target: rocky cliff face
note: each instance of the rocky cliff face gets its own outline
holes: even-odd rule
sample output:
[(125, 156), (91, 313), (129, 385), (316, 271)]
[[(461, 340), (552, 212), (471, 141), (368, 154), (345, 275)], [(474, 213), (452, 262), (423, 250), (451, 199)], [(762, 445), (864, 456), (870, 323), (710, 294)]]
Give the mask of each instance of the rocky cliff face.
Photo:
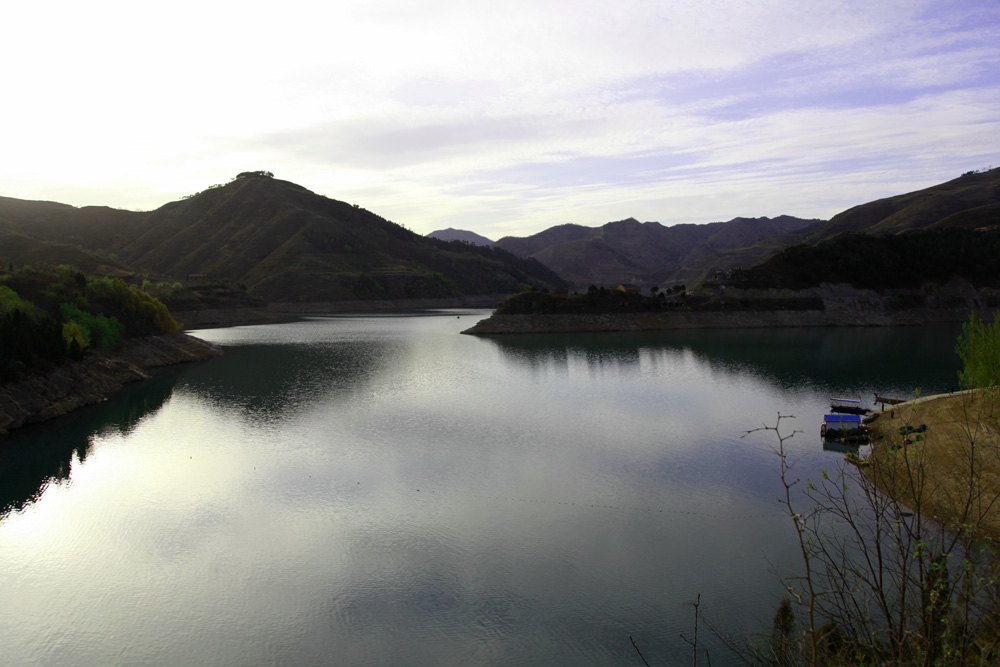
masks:
[(118, 349), (108, 353), (89, 353), (82, 361), (60, 367), (47, 373), (36, 373), (17, 381), (0, 386), (0, 433), (31, 423), (42, 421), (65, 414), (77, 408), (99, 402), (128, 383), (149, 378), (148, 370), (166, 365), (206, 359), (220, 355), (223, 351), (218, 346), (188, 335), (174, 334), (128, 339)]

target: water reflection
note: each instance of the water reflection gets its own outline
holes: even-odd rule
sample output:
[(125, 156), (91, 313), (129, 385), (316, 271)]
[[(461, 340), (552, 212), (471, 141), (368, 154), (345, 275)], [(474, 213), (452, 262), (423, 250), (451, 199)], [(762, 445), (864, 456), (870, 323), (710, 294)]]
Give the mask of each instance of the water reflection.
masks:
[[(691, 654), (677, 634), (690, 626), (690, 609), (682, 605), (702, 592), (705, 616), (730, 629), (771, 613), (770, 593), (782, 594), (770, 568), (786, 571), (796, 563), (790, 527), (774, 503), (780, 489), (768, 435), (741, 440), (740, 434), (786, 408), (821, 414), (826, 394), (808, 396), (808, 384), (773, 391), (785, 379), (847, 369), (861, 379), (873, 354), (892, 354), (860, 330), (840, 343), (804, 330), (806, 343), (769, 332), (668, 332), (664, 334), (474, 338), (457, 334), (466, 321), (439, 318), (348, 318), (267, 327), (214, 330), (204, 336), (225, 346), (225, 356), (182, 370), (162, 398), (55, 440), (58, 457), (20, 495), (22, 505), (48, 485), (40, 501), (0, 522), (0, 588), (8, 595), (0, 610), (0, 642), (11, 663), (314, 664), (371, 664), (625, 664), (627, 636), (635, 635), (659, 664), (679, 664)], [(790, 441), (803, 480), (843, 457), (809, 437)], [(50, 449), (36, 431), (24, 434), (34, 447)], [(128, 431), (128, 437), (94, 438), (101, 431)], [(51, 486), (72, 468), (72, 485)]]
[(378, 340), (360, 341), (354, 340), (325, 342), (310, 344), (271, 344), (227, 347), (223, 356), (194, 370), (186, 376), (183, 390), (193, 392), (208, 403), (224, 410), (233, 410), (253, 421), (273, 422), (291, 412), (346, 393), (354, 393), (375, 381), (398, 361), (404, 349), (399, 343)]
[(716, 372), (750, 374), (776, 388), (785, 390), (810, 386), (849, 395), (868, 389), (872, 377), (880, 378), (880, 389), (910, 396), (918, 389), (924, 393), (941, 393), (954, 386), (960, 362), (953, 350), (960, 328), (957, 324), (916, 327), (754, 329), (592, 334), (552, 334), (481, 337), (493, 343), (504, 357), (514, 364), (527, 366), (537, 371), (565, 368), (571, 356), (578, 355), (594, 368), (613, 363), (623, 367), (636, 366), (640, 363), (640, 351), (653, 359), (664, 356), (674, 359), (690, 354)]
[(27, 426), (0, 437), (0, 521), (12, 512), (20, 511), (39, 498), (48, 485), (68, 481), (74, 464), (84, 462), (90, 452), (94, 438), (111, 433), (127, 435), (146, 417), (161, 408), (188, 367), (179, 366), (161, 370), (150, 380), (129, 385), (103, 403), (86, 407), (51, 421)]
[(854, 444), (823, 438), (823, 449), (826, 451), (848, 454), (848, 453), (858, 455), (861, 449), (860, 444)]

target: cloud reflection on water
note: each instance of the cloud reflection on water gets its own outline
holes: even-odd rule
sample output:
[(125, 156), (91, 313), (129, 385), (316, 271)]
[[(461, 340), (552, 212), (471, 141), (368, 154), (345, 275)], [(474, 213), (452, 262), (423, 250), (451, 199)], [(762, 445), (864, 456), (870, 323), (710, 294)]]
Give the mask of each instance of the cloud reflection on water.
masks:
[[(761, 554), (782, 568), (794, 562), (786, 524), (774, 502), (778, 486), (768, 437), (740, 440), (740, 435), (785, 406), (815, 410), (813, 387), (847, 387), (896, 338), (860, 332), (769, 332), (672, 332), (656, 335), (477, 338), (458, 336), (456, 320), (348, 318), (213, 334), (229, 340), (226, 356), (188, 368), (150, 402), (152, 412), (122, 430), (81, 430), (74, 442), (89, 442), (92, 454), (74, 475), (78, 485), (58, 497), (47, 493), (27, 511), (52, 519), (44, 563), (31, 557), (41, 544), (25, 533), (0, 544), (9, 565), (0, 578), (20, 599), (61, 600), (60, 617), (10, 608), (41, 631), (0, 638), (29, 656), (31, 637), (66, 636), (85, 619), (101, 619), (87, 657), (184, 662), (254, 662), (275, 654), (292, 663), (314, 663), (333, 655), (350, 664), (489, 663), (594, 664), (612, 662), (630, 633), (666, 663), (686, 653), (677, 633), (691, 627), (687, 602), (700, 592), (713, 619), (729, 626), (767, 609), (776, 583)], [(792, 442), (805, 476), (838, 459), (809, 438)], [(118, 637), (144, 637), (143, 647), (120, 646)], [(921, 338), (914, 336), (905, 355), (919, 354)]]
[(38, 498), (48, 485), (68, 481), (74, 465), (82, 464), (90, 453), (94, 438), (104, 434), (115, 433), (126, 436), (134, 430), (142, 420), (161, 409), (170, 396), (178, 380), (192, 366), (180, 366), (158, 371), (152, 379), (126, 387), (103, 403), (85, 407), (59, 418), (43, 423), (26, 426), (0, 437), (0, 520), (10, 512), (19, 511)]

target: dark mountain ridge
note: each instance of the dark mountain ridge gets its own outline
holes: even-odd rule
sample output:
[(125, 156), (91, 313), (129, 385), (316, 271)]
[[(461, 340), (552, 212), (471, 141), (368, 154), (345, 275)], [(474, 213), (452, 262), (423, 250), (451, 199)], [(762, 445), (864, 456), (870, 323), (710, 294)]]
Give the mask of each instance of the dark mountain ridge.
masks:
[(296, 184), (254, 172), (148, 212), (121, 211), (102, 207), (76, 208), (60, 204), (0, 198), (0, 224), (7, 230), (49, 245), (71, 241), (82, 249), (139, 271), (179, 279), (194, 274), (243, 284), (253, 293), (269, 301), (335, 301), (361, 299), (447, 297), (465, 294), (514, 293), (532, 285), (555, 288), (564, 284), (558, 276), (535, 260), (520, 258), (502, 250), (425, 238), (358, 206), (320, 196)]
[[(535, 258), (578, 287), (590, 284), (605, 285), (628, 282), (644, 285), (661, 285), (681, 277), (692, 281), (703, 278), (714, 270), (722, 270), (738, 266), (725, 253), (748, 246), (766, 238), (782, 235), (790, 242), (821, 221), (800, 219), (790, 216), (781, 216), (774, 218), (736, 218), (728, 222), (716, 222), (704, 224), (681, 224), (667, 227), (657, 222), (640, 222), (632, 218), (608, 223), (600, 227), (592, 228), (575, 225), (560, 225), (526, 238), (504, 237), (496, 245), (519, 255)], [(693, 272), (690, 267), (699, 262), (705, 264)], [(706, 264), (702, 260), (714, 256), (714, 262)]]
[(78, 208), (53, 202), (34, 202), (0, 197), (0, 262), (19, 263), (38, 261), (75, 264), (93, 273), (149, 272), (179, 280), (192, 273), (247, 286), (253, 294), (270, 301), (327, 301), (433, 297), (520, 291), (528, 286), (553, 287), (565, 285), (560, 276), (580, 288), (626, 282), (665, 288), (677, 283), (693, 284), (735, 268), (750, 268), (790, 246), (816, 244), (841, 234), (894, 235), (909, 230), (958, 227), (973, 229), (995, 226), (1000, 220), (1000, 169), (972, 173), (929, 188), (852, 207), (827, 221), (788, 217), (734, 218), (727, 222), (667, 226), (628, 218), (594, 228), (573, 224), (558, 225), (526, 238), (504, 237), (492, 249), (467, 242), (422, 237), (363, 208), (317, 195), (305, 188), (261, 172), (246, 172), (231, 181), (145, 213), (92, 206)]
[(554, 226), (528, 237), (504, 237), (496, 241), (497, 245), (519, 256), (526, 257), (534, 254), (545, 248), (582, 239), (588, 238), (595, 234), (595, 228), (570, 223)]
[(850, 208), (838, 214), (809, 234), (804, 240), (810, 243), (815, 243), (842, 233), (890, 234), (942, 224), (951, 225), (945, 222), (951, 215), (966, 213), (965, 226), (981, 226), (989, 223), (989, 218), (996, 215), (996, 207), (1000, 202), (1000, 168), (978, 172), (968, 172), (955, 179), (917, 191), (878, 200)]
[(437, 230), (427, 234), (428, 237), (444, 241), (460, 241), (483, 246), (494, 246), (495, 242), (483, 236), (467, 230), (459, 230), (451, 228), (441, 230)]
[(994, 226), (975, 229), (966, 227), (930, 227), (909, 230), (895, 234), (842, 233), (814, 245), (797, 244), (784, 249), (756, 266), (734, 274), (728, 282), (733, 286), (755, 289), (781, 289), (802, 290), (826, 284), (848, 284), (855, 288), (882, 291), (894, 289), (919, 290), (931, 283), (942, 285), (956, 279), (975, 288), (1000, 288), (1000, 262), (995, 261), (1000, 252), (1000, 227)]
[(1000, 169), (967, 172), (955, 179), (924, 189), (855, 206), (827, 220), (805, 220), (789, 216), (750, 218), (737, 217), (727, 222), (663, 226), (655, 222), (641, 223), (631, 218), (593, 228), (570, 224), (556, 226), (526, 238), (504, 237), (496, 244), (520, 256), (536, 258), (579, 288), (592, 284), (611, 285), (622, 282), (665, 288), (677, 283), (692, 285), (721, 273), (758, 264), (787, 247), (802, 244), (816, 244), (844, 233), (889, 235), (911, 230), (939, 227), (961, 227), (975, 229), (998, 224), (1000, 211)]

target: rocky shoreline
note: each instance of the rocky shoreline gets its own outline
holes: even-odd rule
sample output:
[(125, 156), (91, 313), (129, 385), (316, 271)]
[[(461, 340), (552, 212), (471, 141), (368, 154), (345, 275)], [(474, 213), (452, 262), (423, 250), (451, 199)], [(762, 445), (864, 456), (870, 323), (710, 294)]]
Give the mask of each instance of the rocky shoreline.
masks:
[(151, 377), (148, 371), (161, 366), (207, 359), (223, 354), (221, 348), (211, 343), (183, 333), (126, 339), (119, 348), (111, 352), (89, 352), (81, 361), (59, 367), (46, 373), (34, 373), (20, 380), (0, 386), (0, 433), (63, 415), (80, 407), (99, 402), (126, 384)]
[(272, 303), (255, 307), (224, 308), (174, 312), (174, 316), (186, 329), (253, 324), (266, 324), (294, 320), (301, 317), (353, 313), (385, 312), (434, 309), (473, 308), (494, 308), (510, 294), (488, 294), (443, 298), (407, 299), (323, 302), (294, 302)]

